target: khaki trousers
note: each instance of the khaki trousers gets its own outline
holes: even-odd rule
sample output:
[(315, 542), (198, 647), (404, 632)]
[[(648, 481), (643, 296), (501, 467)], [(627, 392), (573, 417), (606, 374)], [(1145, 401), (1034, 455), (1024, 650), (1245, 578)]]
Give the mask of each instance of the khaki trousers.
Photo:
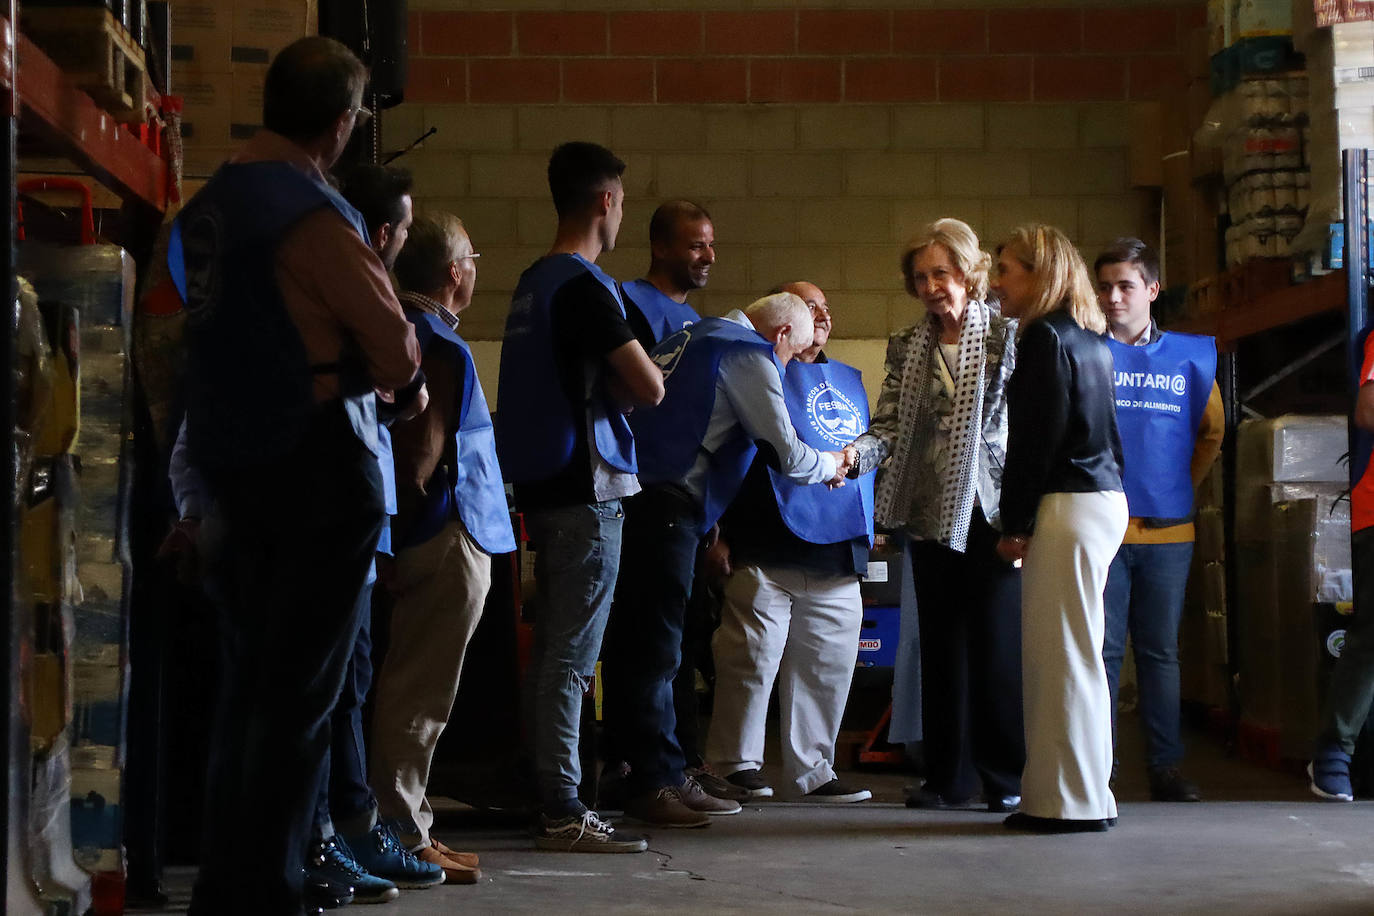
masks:
[(434, 816), (425, 796), (433, 753), (453, 707), (466, 648), (480, 619), (491, 580), (491, 557), (476, 544), (460, 521), (453, 520), (428, 542), (400, 551), (396, 558), (396, 598), (390, 628), (390, 646), (376, 682), (370, 760), (370, 777), (381, 817), (393, 820), (401, 842), (412, 848), (427, 844)]
[(1117, 816), (1116, 802), (1108, 786), (1113, 756), (1110, 699), (1102, 652), (1105, 630), (1104, 591), (1108, 570), (1125, 532), (1128, 515), (1124, 494), (1119, 492), (1047, 493), (1041, 500), (1024, 565), (1022, 583), (1023, 682), (1027, 759), (1022, 781), (1022, 811), (1033, 816), (1066, 819), (1103, 819)]

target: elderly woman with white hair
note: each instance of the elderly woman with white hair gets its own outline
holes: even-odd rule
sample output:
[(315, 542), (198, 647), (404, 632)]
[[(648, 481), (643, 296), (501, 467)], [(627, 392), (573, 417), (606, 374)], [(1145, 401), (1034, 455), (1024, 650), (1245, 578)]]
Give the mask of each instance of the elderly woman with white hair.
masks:
[(987, 302), (990, 258), (967, 223), (943, 218), (923, 227), (902, 253), (901, 266), (908, 293), (924, 304), (925, 316), (889, 339), (886, 374), (869, 431), (854, 442), (859, 474), (887, 462), (876, 491), (876, 521), (908, 538), (915, 599), (903, 609), (901, 647), (896, 674), (891, 741), (904, 743), (922, 739), (926, 784), (907, 798), (909, 807), (961, 807), (981, 792), (989, 811), (1008, 811), (1018, 805), (1024, 753), (1021, 705), (1019, 570), (996, 555), (998, 509), (1007, 430), (1006, 384), (1014, 367), (1014, 324)]

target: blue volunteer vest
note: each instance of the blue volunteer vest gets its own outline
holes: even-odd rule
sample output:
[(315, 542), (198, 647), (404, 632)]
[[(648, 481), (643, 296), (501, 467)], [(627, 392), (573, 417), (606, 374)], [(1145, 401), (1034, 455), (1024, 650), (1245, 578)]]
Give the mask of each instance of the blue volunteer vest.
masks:
[(651, 329), (656, 344), (661, 342), (667, 337), (700, 321), (700, 316), (690, 306), (676, 301), (665, 295), (647, 280), (639, 279), (622, 285), (621, 289), (625, 305), (637, 308)]
[(1169, 332), (1150, 345), (1134, 346), (1120, 343), (1109, 336), (1105, 338), (1113, 356), (1117, 420), (1123, 447), (1123, 482), (1131, 518), (1183, 519), (1192, 516), (1194, 495), (1190, 467), (1196, 437), (1215, 378), (1217, 359), (1214, 338)]
[[(800, 439), (819, 451), (838, 451), (866, 431), (869, 421), (868, 401), (859, 370), (840, 362), (810, 363), (792, 361), (784, 374), (783, 389), (789, 415)], [(872, 547), (874, 531), (874, 475), (867, 474), (834, 491), (823, 485), (798, 485), (770, 467), (769, 474), (782, 520), (797, 538), (816, 544), (829, 544), (865, 536)]]
[[(665, 396), (658, 406), (636, 410), (631, 416), (639, 455), (641, 483), (680, 483), (697, 461), (714, 407), (720, 363), (726, 354), (741, 347), (754, 348), (770, 357), (781, 375), (783, 371), (768, 341), (752, 329), (723, 318), (707, 318), (666, 338), (650, 354), (664, 373)], [(736, 495), (758, 450), (741, 427), (711, 457), (705, 478), (700, 533), (708, 532)]]
[[(592, 263), (575, 254), (559, 254), (541, 258), (522, 274), (512, 298), (501, 355), (495, 444), (506, 479), (516, 482), (547, 480), (568, 465), (579, 437), (585, 436), (581, 409), (569, 411), (562, 395), (551, 332), (551, 306), (555, 292), (567, 282), (582, 273), (591, 273), (610, 293), (624, 315), (624, 308), (616, 282)], [(637, 470), (634, 439), (624, 415), (604, 392), (595, 392), (585, 406), (592, 416), (594, 445), (602, 458), (614, 468), (631, 474)]]
[(406, 316), (415, 324), (417, 341), (426, 354), (436, 347), (457, 366), (463, 385), (462, 401), (458, 406), (458, 425), (455, 434), (456, 465), (445, 485), (428, 487), (428, 500), (418, 513), (412, 530), (405, 533), (405, 546), (412, 546), (433, 538), (455, 513), (479, 547), (489, 554), (509, 553), (517, 549), (505, 495), (505, 487), (497, 460), (492, 421), (476, 370), (474, 358), (467, 343), (438, 317), (421, 310), (406, 307)]
[[(262, 464), (285, 455), (294, 447), (315, 408), (311, 371), (300, 335), (285, 308), (275, 278), (275, 258), (280, 239), (303, 216), (322, 207), (334, 207), (364, 239), (369, 238), (361, 215), (331, 188), (281, 161), (223, 165), (177, 216), (172, 229), (168, 257), (169, 272), (186, 308), (188, 444), (198, 466), (244, 467)], [(378, 451), (375, 396), (358, 360), (344, 360), (339, 375), (344, 409), (357, 436), (375, 455)]]
[[(1374, 448), (1374, 434), (1355, 425), (1352, 420), (1350, 425), (1353, 432), (1353, 449), (1350, 464), (1350, 484), (1353, 491), (1360, 483), (1368, 468)], [(1367, 340), (1374, 326), (1364, 328), (1356, 338), (1354, 354), (1354, 371), (1356, 375), (1355, 384), (1357, 391), (1359, 386), (1359, 375), (1362, 371)]]

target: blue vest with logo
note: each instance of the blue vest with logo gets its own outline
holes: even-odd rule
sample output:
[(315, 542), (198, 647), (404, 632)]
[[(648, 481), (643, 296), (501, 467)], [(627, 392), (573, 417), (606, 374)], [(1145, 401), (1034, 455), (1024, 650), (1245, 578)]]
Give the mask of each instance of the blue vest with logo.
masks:
[[(806, 363), (795, 360), (787, 367), (782, 383), (789, 416), (800, 439), (819, 451), (838, 451), (866, 431), (869, 421), (868, 401), (859, 370), (840, 362)], [(797, 485), (775, 469), (768, 469), (782, 521), (798, 538), (812, 543), (827, 544), (863, 537), (872, 545), (874, 530), (874, 475), (867, 474), (834, 491), (821, 484)]]
[(651, 329), (656, 345), (672, 334), (701, 320), (699, 315), (690, 306), (676, 301), (665, 295), (647, 280), (639, 279), (622, 285), (622, 294), (627, 306), (637, 307)]
[[(714, 407), (720, 364), (726, 354), (743, 346), (767, 354), (782, 376), (782, 369), (769, 342), (750, 327), (743, 326), (728, 319), (712, 317), (668, 336), (650, 354), (664, 373), (665, 396), (657, 407), (636, 410), (630, 417), (639, 451), (641, 483), (681, 483), (698, 458)], [(758, 448), (741, 427), (721, 447), (711, 454), (702, 497), (700, 533), (707, 532), (734, 498), (746, 476)]]
[(479, 547), (489, 554), (509, 553), (516, 549), (504, 485), (497, 459), (492, 422), (470, 348), (464, 340), (438, 317), (423, 311), (406, 307), (406, 316), (415, 324), (417, 340), (426, 354), (437, 348), (456, 365), (462, 380), (462, 401), (458, 406), (458, 422), (455, 438), (456, 467), (450, 469), (447, 482), (434, 481), (428, 488), (428, 501), (420, 509), (411, 530), (405, 532), (405, 547), (418, 544), (434, 537), (455, 513)]
[[(275, 277), (275, 258), (280, 239), (303, 216), (322, 207), (334, 207), (365, 240), (368, 236), (362, 216), (333, 189), (281, 161), (223, 165), (176, 217), (169, 246), (168, 267), (186, 308), (187, 384), (187, 433), (192, 455), (198, 466), (244, 467), (263, 464), (286, 454), (294, 447), (315, 408), (311, 371), (300, 335), (286, 310)], [(358, 358), (343, 358), (338, 372), (343, 406), (356, 435), (375, 455), (378, 451), (375, 395)]]
[[(585, 434), (583, 409), (569, 410), (561, 389), (552, 336), (551, 306), (554, 295), (565, 283), (582, 273), (590, 273), (607, 289), (624, 315), (624, 308), (616, 282), (592, 263), (575, 254), (559, 254), (542, 258), (523, 273), (514, 292), (501, 354), (495, 443), (506, 478), (515, 482), (548, 480), (570, 462), (578, 439)], [(594, 392), (584, 405), (591, 416), (595, 448), (608, 465), (631, 474), (637, 471), (635, 441), (624, 415), (605, 392)]]
[(1113, 357), (1117, 420), (1123, 447), (1123, 482), (1131, 518), (1183, 519), (1192, 516), (1194, 495), (1190, 466), (1196, 438), (1215, 378), (1217, 360), (1215, 342), (1212, 337), (1166, 332), (1155, 342), (1145, 346), (1126, 345), (1106, 336)]

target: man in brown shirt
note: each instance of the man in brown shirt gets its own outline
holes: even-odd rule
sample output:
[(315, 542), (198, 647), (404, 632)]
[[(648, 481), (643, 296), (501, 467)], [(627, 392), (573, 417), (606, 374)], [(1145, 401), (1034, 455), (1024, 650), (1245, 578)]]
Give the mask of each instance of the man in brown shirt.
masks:
[(359, 117), (366, 72), (352, 52), (328, 38), (304, 38), (285, 48), (265, 76), (264, 129), (189, 202), (177, 219), (172, 269), (187, 309), (187, 430), (190, 452), (222, 514), (225, 541), (218, 574), (223, 595), (221, 688), (212, 739), (201, 866), (189, 914), (299, 914), (302, 908), (302, 862), (329, 737), (328, 715), (340, 690), (357, 623), (358, 601), (384, 521), (383, 496), (376, 452), (377, 394), (402, 416), (424, 406), (418, 347), (357, 211), (324, 182), (323, 173), (337, 161)]

